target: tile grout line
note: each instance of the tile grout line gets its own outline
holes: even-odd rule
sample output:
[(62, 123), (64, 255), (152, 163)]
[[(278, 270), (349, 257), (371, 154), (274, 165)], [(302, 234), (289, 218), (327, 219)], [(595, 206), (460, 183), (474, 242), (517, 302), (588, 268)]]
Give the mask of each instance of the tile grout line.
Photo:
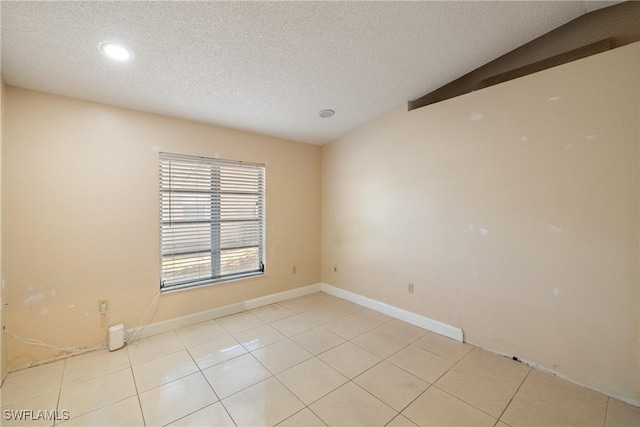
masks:
[(496, 420), (497, 421), (493, 424), (495, 425), (500, 420), (493, 415), (469, 402), (466, 401), (459, 397), (454, 395), (443, 389), (439, 387), (438, 387), (434, 382), (433, 387), (440, 391), (457, 400), (487, 415)]
[(136, 395), (138, 402), (141, 416), (142, 416), (143, 425), (146, 426), (146, 421), (144, 412), (142, 406), (139, 392), (133, 369), (133, 365), (132, 363), (130, 354), (128, 350), (129, 350), (127, 346), (129, 344), (126, 344), (124, 350), (128, 351), (127, 352), (127, 358), (129, 361), (129, 365), (133, 379), (134, 383), (134, 386), (136, 390)]
[[(493, 415), (469, 402), (468, 402), (457, 396), (439, 387), (436, 383), (453, 368), (458, 365), (464, 368), (469, 369), (475, 371), (479, 374), (496, 381), (501, 382), (500, 381), (472, 368), (467, 367), (463, 365), (459, 365), (459, 362), (463, 360), (467, 355), (471, 353), (474, 349), (473, 349), (464, 356), (443, 374), (431, 385), (436, 388), (440, 391), (480, 411), (484, 413), (492, 418), (496, 418), (496, 423), (495, 421), (494, 426), (500, 421), (499, 417), (497, 418)], [(511, 397), (505, 409), (501, 412), (500, 417), (501, 417), (512, 400), (528, 376), (531, 371), (531, 367), (527, 373), (527, 374), (518, 388)]]
[[(118, 369), (89, 378), (61, 387), (63, 388), (67, 388), (75, 386), (91, 381), (119, 372), (124, 370), (128, 367), (124, 367)], [(132, 365), (129, 365), (128, 368), (132, 367)]]
[(518, 393), (522, 386), (525, 382), (533, 370), (533, 368), (529, 367), (527, 374), (512, 396), (502, 412), (498, 418), (498, 421), (501, 421), (501, 419), (504, 414), (511, 404), (513, 400)]
[[(382, 403), (389, 408), (394, 412), (396, 412), (396, 415), (389, 420), (388, 422), (392, 421), (396, 416), (400, 414), (400, 411), (398, 411), (387, 403), (364, 388), (362, 387), (354, 381), (353, 380), (358, 377), (353, 377), (355, 378), (348, 381), (354, 384), (354, 385), (367, 393), (374, 398)], [(384, 358), (383, 360), (379, 362), (376, 366), (384, 361)]]
[[(435, 381), (431, 382), (425, 380), (415, 375), (401, 367), (396, 365), (390, 361), (388, 362), (392, 364), (402, 370), (424, 381), (429, 385), (424, 391), (420, 393), (403, 408), (399, 413), (400, 414), (405, 410), (421, 396), (429, 390), (430, 388), (435, 387), (435, 383), (441, 378), (455, 366), (459, 363), (454, 361), (454, 364), (442, 373)], [(412, 344), (420, 338), (415, 339), (410, 345)], [(408, 419), (413, 422), (410, 418), (405, 416)], [(419, 349), (421, 347), (415, 346)], [(447, 359), (442, 358), (446, 361)], [(430, 352), (432, 354), (436, 354), (431, 352)], [(441, 356), (435, 355), (439, 357)], [(438, 390), (440, 390), (437, 386)]]
[[(188, 349), (175, 330), (174, 331), (180, 340), (183, 345), (185, 350), (197, 368), (199, 373), (201, 374), (205, 381), (212, 391), (217, 399), (217, 401), (196, 410), (174, 420), (166, 425), (173, 423), (196, 413), (217, 403), (219, 403), (225, 411), (236, 427), (237, 424), (230, 414), (227, 409), (224, 405), (221, 398), (218, 395), (212, 385), (207, 378), (202, 369)], [(218, 325), (223, 328), (227, 334), (233, 338), (231, 334), (221, 325)], [(240, 355), (227, 360), (227, 361), (232, 360), (243, 355)], [(186, 375), (180, 378), (184, 378), (187, 376), (195, 374), (196, 372)], [(217, 365), (212, 365), (212, 366), (205, 368), (205, 370), (210, 368)], [(236, 340), (241, 347), (243, 345)], [(224, 361), (219, 364), (225, 363), (226, 361)]]
[[(466, 401), (459, 397), (454, 395), (443, 389), (437, 386), (435, 382), (433, 384), (437, 389), (462, 402), (496, 419), (494, 426), (500, 421), (500, 418), (504, 413), (509, 405), (532, 370), (530, 366), (529, 369), (526, 376), (525, 376), (520, 384), (509, 400), (509, 401), (501, 413), (497, 418), (493, 415), (480, 408), (477, 407), (471, 403)], [(468, 367), (459, 363), (475, 350), (480, 348), (475, 346), (455, 363), (449, 370), (458, 365), (466, 369), (469, 369), (479, 374), (491, 379), (495, 381), (502, 382), (474, 368)], [(436, 382), (445, 375), (443, 374)], [(516, 363), (522, 364), (520, 361)]]
[[(69, 419), (78, 418), (100, 410), (104, 409), (128, 399), (129, 399), (135, 396), (133, 395), (131, 396), (125, 397), (121, 399), (117, 400), (106, 405), (95, 408), (83, 413), (76, 417), (72, 417)], [(120, 372), (131, 368), (124, 368), (114, 372)], [(136, 391), (136, 396), (137, 394), (137, 389)], [(135, 384), (135, 379), (134, 382)]]
[[(407, 416), (401, 413), (405, 410), (425, 393), (433, 387), (444, 392), (444, 391), (435, 385), (437, 381), (438, 381), (445, 375), (463, 359), (467, 355), (474, 350), (471, 350), (456, 362), (450, 367), (432, 383), (429, 382), (421, 378), (416, 376), (418, 378), (424, 381), (429, 385), (424, 391), (420, 393), (405, 406), (399, 413), (408, 419), (413, 423), (414, 421)], [(479, 410), (479, 409), (469, 403), (462, 400), (454, 396), (451, 396), (461, 401), (466, 404), (471, 406)], [(415, 375), (399, 366), (396, 365), (389, 361), (393, 365), (414, 376)], [(411, 344), (420, 339), (422, 337), (418, 337), (420, 338), (415, 339)], [(435, 356), (442, 357), (437, 355)], [(417, 347), (420, 348), (422, 347)], [(427, 351), (429, 350), (424, 350)], [(431, 353), (434, 354), (436, 353)], [(449, 359), (444, 359), (447, 360)]]
[(326, 426), (328, 426), (327, 422), (324, 421), (320, 416), (320, 415), (313, 411), (313, 409), (309, 406), (305, 407), (314, 415)]
[[(298, 411), (295, 412), (283, 420), (279, 422), (276, 426), (290, 419), (300, 413), (306, 409), (310, 410), (313, 413), (309, 407), (307, 406), (304, 407)], [(324, 425), (324, 422), (323, 423)]]
[[(234, 360), (246, 355), (250, 355), (262, 366), (272, 375), (269, 378), (274, 376), (270, 370), (260, 363), (251, 352), (247, 351), (247, 352), (207, 367), (203, 369), (199, 366), (191, 354), (189, 353), (190, 356), (198, 368), (198, 370), (202, 373), (210, 387), (211, 387), (218, 398), (218, 401), (222, 403), (222, 399), (217, 394), (207, 379), (203, 371), (223, 364)], [(226, 399), (254, 385), (266, 380), (266, 378), (256, 383), (237, 391), (223, 398)], [(239, 345), (243, 345), (239, 343)]]
[[(175, 331), (177, 330), (171, 330), (176, 335), (183, 346), (185, 351), (189, 354), (189, 356), (195, 364), (199, 371), (189, 374), (185, 375), (179, 378), (177, 378), (169, 382), (161, 384), (148, 390), (145, 390), (145, 392), (161, 387), (174, 381), (176, 381), (199, 372), (204, 375), (198, 364), (197, 364), (179, 336)], [(190, 413), (180, 417), (178, 419), (172, 420), (168, 423), (163, 425), (167, 425), (179, 420), (209, 406), (209, 405), (204, 407)], [(168, 355), (171, 355), (178, 353), (179, 351), (172, 353)], [(205, 380), (210, 387), (211, 387), (208, 382), (205, 376)], [(214, 390), (214, 394), (217, 398), (217, 395)], [(140, 402), (139, 394), (138, 392), (138, 399)], [(156, 360), (160, 358), (158, 358), (151, 360)], [(144, 419), (144, 412), (143, 414), (143, 421)], [(160, 357), (165, 357), (164, 355)], [(143, 363), (151, 362), (149, 361)], [(133, 364), (132, 367), (133, 370)]]
[[(216, 396), (218, 397), (220, 405), (221, 405), (225, 412), (232, 421), (235, 426), (237, 427), (239, 425), (238, 424), (234, 418), (232, 416), (228, 409), (225, 405), (222, 398), (219, 397), (216, 392)], [(201, 370), (205, 379), (213, 390), (215, 394), (215, 389), (213, 389), (213, 387), (209, 382), (209, 381)], [(230, 396), (226, 396), (225, 399), (231, 396), (230, 394)], [(261, 363), (254, 358), (255, 360), (259, 363)], [(236, 359), (234, 358), (232, 358), (231, 360)], [(250, 352), (247, 354), (251, 354)], [(239, 357), (241, 356), (238, 356), (235, 358)], [(225, 361), (226, 362), (221, 362), (223, 363), (227, 362)], [(247, 388), (243, 389), (244, 390)]]
[[(320, 359), (316, 355), (312, 355), (312, 357), (304, 361), (290, 367), (282, 371), (277, 374), (273, 374), (273, 378), (280, 382), (290, 393), (304, 405), (304, 407), (295, 413), (285, 419), (278, 422), (279, 424), (294, 416), (296, 414), (303, 411), (305, 409), (307, 409), (319, 419), (323, 424), (328, 425), (320, 416), (312, 410), (311, 406), (323, 398), (337, 390), (352, 381), (352, 380), (347, 377)], [(285, 384), (276, 376), (294, 367), (313, 359), (316, 359), (348, 380), (337, 387), (327, 392), (308, 404), (304, 402)]]
[[(55, 389), (51, 389), (51, 390), (43, 392), (39, 392), (36, 394), (22, 399), (18, 401), (13, 402), (0, 407), (1, 408), (8, 406), (16, 405), (24, 402), (44, 395), (55, 391)], [(59, 360), (64, 360), (66, 359), (61, 359), (49, 363), (53, 363), (61, 361)], [(34, 365), (34, 367), (39, 367), (45, 365)], [(26, 368), (21, 371), (25, 371), (30, 368)], [(7, 375), (7, 379), (8, 378), (11, 373)], [(6, 388), (4, 391), (6, 395)], [(49, 368), (44, 368), (47, 369)]]
[[(304, 402), (291, 390), (276, 376), (278, 374), (273, 374), (271, 378), (273, 378), (277, 381), (290, 393), (303, 405), (303, 408), (296, 412), (296, 413), (300, 412), (306, 408), (308, 408), (308, 405)], [(281, 423), (292, 416), (296, 414), (295, 413), (290, 416), (285, 418), (285, 419), (279, 421), (274, 425), (277, 425)], [(279, 372), (281, 373), (285, 371), (287, 371), (286, 370)], [(312, 359), (308, 359), (306, 360), (310, 360)], [(292, 368), (287, 368), (290, 369)]]
[[(283, 383), (282, 382), (277, 376), (279, 374), (295, 367), (299, 365), (315, 358), (319, 355), (314, 355), (314, 354), (308, 351), (298, 344), (292, 339), (293, 337), (304, 333), (322, 326), (326, 324), (331, 322), (331, 321), (321, 324), (317, 325), (307, 330), (303, 331), (302, 331), (298, 334), (294, 335), (290, 337), (283, 334), (282, 334), (285, 338), (275, 343), (270, 344), (261, 348), (269, 347), (271, 345), (278, 344), (276, 343), (281, 343), (283, 341), (288, 340), (293, 344), (308, 352), (311, 356), (310, 358), (306, 359), (295, 364), (280, 372), (276, 373), (274, 373), (260, 362), (255, 356), (252, 351), (250, 351), (243, 345), (238, 341), (239, 345), (241, 345), (248, 352), (244, 354), (251, 354), (252, 357), (262, 366), (269, 372), (272, 373), (270, 377), (260, 381), (258, 383), (254, 384), (236, 392), (229, 396), (225, 397), (225, 399), (231, 396), (241, 392), (247, 389), (267, 380), (271, 378), (273, 378), (277, 381), (288, 391), (299, 401), (305, 406), (299, 411), (298, 412), (302, 411), (305, 408), (309, 408), (310, 411), (309, 405), (308, 405), (301, 401), (299, 397)], [(315, 400), (312, 404), (339, 388), (352, 381), (353, 380), (346, 377), (348, 381), (342, 384), (338, 387), (328, 392), (324, 395)], [(391, 319), (378, 325), (370, 329), (355, 337), (362, 335), (376, 329), (389, 322), (393, 320), (394, 319)], [(248, 328), (244, 330), (235, 333), (239, 333), (262, 326), (262, 325), (258, 326), (255, 326), (251, 328)], [(271, 323), (263, 321), (265, 323), (264, 324), (268, 325), (275, 329), (279, 332), (282, 333), (278, 329), (271, 326)], [(237, 340), (228, 330), (221, 325), (229, 335), (233, 338)], [(299, 313), (294, 314), (295, 317), (295, 315), (300, 315), (304, 318), (304, 311)], [(224, 407), (224, 404), (220, 398), (219, 400), (225, 409), (226, 411), (227, 409), (225, 405)], [(331, 304), (324, 304), (316, 308), (324, 307), (329, 305)], [(341, 318), (347, 317), (352, 314), (356, 313), (356, 312), (345, 315)], [(351, 340), (346, 339), (343, 337), (340, 338), (345, 339), (345, 342), (351, 342)], [(386, 359), (381, 359), (380, 361), (376, 363), (376, 365), (382, 362), (382, 361)], [(325, 362), (318, 358), (318, 359), (321, 363), (326, 364)], [(232, 360), (241, 356), (236, 356), (236, 357), (229, 359), (230, 360)], [(361, 347), (354, 343), (351, 344), (358, 346), (357, 347), (361, 348)], [(328, 366), (335, 371), (335, 369), (331, 366), (327, 365)], [(227, 362), (228, 360), (218, 364), (217, 365), (221, 364)], [(387, 406), (390, 406), (384, 402), (380, 401)], [(367, 308), (363, 308), (363, 310), (358, 310), (358, 312), (362, 311)], [(381, 400), (376, 397), (372, 395), (372, 396), (378, 400)], [(324, 422), (318, 415), (314, 413), (319, 418)], [(262, 321), (258, 316), (254, 315), (254, 316), (258, 318)], [(199, 368), (202, 373), (202, 371), (198, 364), (198, 368)], [(369, 350), (363, 349), (364, 351), (368, 351)], [(358, 385), (354, 383), (354, 385), (358, 386), (359, 387)], [(342, 343), (338, 345), (341, 345), (345, 343)], [(209, 382), (210, 387), (212, 387), (210, 383)], [(391, 408), (391, 409), (395, 411), (395, 409)], [(278, 422), (281, 422), (285, 420), (283, 420), (282, 420)], [(289, 309), (287, 310), (294, 311), (290, 309)], [(341, 374), (338, 370), (337, 372)], [(293, 316), (289, 316), (289, 317), (293, 317)], [(216, 365), (212, 365), (212, 366), (216, 366)], [(306, 318), (309, 320), (311, 319)], [(306, 310), (309, 311), (311, 310)], [(283, 319), (278, 319), (281, 320)], [(274, 321), (275, 322), (278, 320)], [(333, 331), (328, 331), (331, 332)], [(407, 344), (408, 345), (411, 343)], [(330, 350), (325, 350), (328, 351)], [(215, 389), (214, 392), (215, 394)], [(284, 419), (286, 420), (287, 418)], [(235, 419), (234, 422), (235, 424)]]
[(58, 390), (58, 399), (57, 397), (55, 412), (56, 410), (56, 419), (52, 425), (54, 427), (57, 423), (57, 413), (59, 409), (60, 399), (61, 398), (62, 386), (64, 380), (64, 376), (66, 371), (66, 367), (67, 361), (68, 360), (64, 359), (63, 369), (62, 374), (60, 380), (60, 386)]
[[(318, 357), (320, 355), (348, 342), (361, 349), (381, 359), (373, 365), (363, 371), (352, 378), (345, 377), (347, 381), (334, 389), (326, 393), (315, 400), (308, 405), (305, 406), (324, 423), (324, 420), (310, 408), (311, 405), (317, 402), (328, 395), (334, 392), (340, 388), (351, 382), (355, 386), (364, 391), (377, 400), (381, 402), (395, 412), (396, 414), (389, 422), (396, 418), (401, 412), (392, 407), (381, 399), (359, 385), (354, 380), (379, 365), (383, 362), (386, 361), (394, 366), (423, 381), (422, 379), (403, 369), (397, 366), (391, 362), (387, 361), (387, 359), (397, 353), (406, 348), (426, 334), (416, 338), (412, 341), (408, 341), (405, 345), (387, 357), (383, 358), (373, 353), (354, 342), (353, 340), (363, 335), (373, 331), (392, 321), (394, 319), (391, 319), (378, 325), (373, 328), (366, 331), (349, 339), (341, 336), (335, 332), (325, 328), (324, 329), (335, 334), (345, 340), (344, 342), (337, 345), (318, 354), (313, 356), (313, 358), (317, 358), (319, 362), (323, 363), (335, 371), (344, 376), (344, 375)], [(323, 327), (326, 323), (318, 326), (319, 327)], [(300, 364), (298, 364), (287, 369), (290, 369)], [(427, 389), (432, 385), (426, 381), (425, 382), (430, 385)], [(392, 336), (394, 335), (388, 334)], [(403, 410), (407, 408), (405, 407)], [(422, 393), (418, 394), (421, 395)]]
[[(325, 327), (325, 325), (334, 321), (346, 318), (351, 315), (367, 309), (366, 307), (361, 310), (346, 315), (340, 318), (329, 321), (316, 326), (308, 330), (300, 332), (300, 333), (286, 338), (297, 344), (293, 339), (294, 337), (305, 333), (317, 328), (321, 328), (338, 336), (345, 341), (337, 345), (315, 355), (312, 354), (312, 358), (306, 360), (298, 363), (278, 373), (273, 375), (277, 380), (299, 400), (301, 400), (286, 385), (281, 382), (277, 375), (298, 365), (314, 358), (340, 374), (344, 376), (344, 375), (318, 357), (319, 356), (335, 348), (348, 342), (362, 350), (367, 352), (381, 359), (380, 360), (353, 378), (344, 377), (348, 379), (347, 381), (334, 389), (326, 393), (315, 400), (308, 405), (302, 402), (306, 407), (324, 423), (324, 420), (310, 408), (310, 406), (350, 382), (360, 389), (371, 395), (375, 399), (379, 401), (396, 413), (396, 414), (389, 422), (396, 418), (401, 412), (390, 406), (390, 405), (357, 384), (354, 380), (355, 379), (385, 361), (390, 357), (413, 344), (413, 343), (429, 333), (428, 332), (412, 340), (407, 341), (405, 345), (390, 355), (385, 358), (383, 358), (373, 353), (354, 342), (353, 340), (367, 333), (377, 330), (386, 324), (394, 320), (393, 318), (379, 324), (349, 339), (348, 339)], [(423, 381), (424, 380), (407, 371), (402, 368), (397, 366), (391, 362), (388, 362), (407, 373)], [(425, 381), (429, 386), (427, 389), (432, 385), (429, 382)], [(300, 313), (304, 317), (304, 313)], [(387, 333), (388, 335), (393, 336), (393, 335)], [(420, 396), (421, 392), (416, 398)]]
[[(409, 342), (404, 345), (400, 348), (389, 355), (385, 357), (382, 357), (374, 353), (360, 345), (356, 342), (353, 342), (353, 339), (348, 341), (352, 343), (352, 344), (382, 359), (382, 361), (386, 361), (389, 358), (401, 351), (412, 345), (412, 342)], [(353, 338), (358, 338), (363, 335), (370, 332), (376, 330), (374, 329)], [(370, 368), (366, 370), (368, 371)], [(393, 362), (388, 362), (391, 363)]]
[[(260, 364), (270, 375), (268, 378), (266, 378), (235, 392), (224, 398), (225, 399), (248, 389), (271, 378), (275, 379), (283, 385), (287, 390), (293, 394), (296, 399), (300, 400), (298, 396), (285, 385), (277, 376), (278, 375), (301, 364), (313, 359), (318, 359), (318, 361), (326, 365), (326, 363), (317, 357), (320, 353), (317, 356), (302, 347), (291, 338), (294, 338), (285, 336), (282, 340), (253, 350), (233, 358), (229, 359), (207, 368), (208, 369), (214, 366), (217, 366), (245, 355), (251, 355), (256, 362)], [(261, 362), (256, 357), (253, 353), (257, 350), (265, 348), (270, 346), (276, 344), (280, 343), (285, 340), (288, 340), (292, 343), (299, 346), (301, 348), (311, 354), (311, 357), (295, 364), (279, 372), (274, 373)], [(335, 390), (334, 389), (314, 401), (313, 403)], [(305, 405), (299, 412), (308, 407), (305, 403), (301, 401), (302, 404)], [(346, 382), (340, 385), (341, 386), (345, 384), (350, 381), (348, 377)], [(304, 331), (297, 335), (299, 335), (309, 331)], [(328, 365), (332, 370), (336, 370)], [(337, 345), (344, 344), (341, 343)], [(222, 399), (220, 401), (222, 404)], [(336, 371), (337, 372), (340, 374), (340, 372)]]
[(401, 416), (401, 414), (399, 411), (398, 414), (389, 421), (383, 425), (386, 427), (387, 426), (394, 421), (394, 420), (400, 416)]
[(607, 401), (605, 407), (604, 421), (603, 422), (602, 427), (604, 427), (606, 426), (606, 422), (608, 413), (609, 405), (611, 397), (607, 396)]
[[(400, 410), (396, 416), (385, 425), (387, 425), (390, 423), (396, 418), (401, 415), (406, 418), (412, 423), (418, 425), (408, 417), (401, 413), (405, 410), (429, 389), (433, 386), (433, 384), (423, 379), (388, 360), (389, 358), (412, 345), (416, 345), (414, 343), (430, 333), (430, 331), (426, 331), (428, 332), (408, 342), (408, 344), (389, 356), (383, 360), (395, 367), (405, 372), (410, 375), (415, 377), (424, 382), (428, 385), (425, 390), (417, 394), (417, 396), (411, 400)], [(359, 375), (359, 376), (364, 374), (366, 371)]]

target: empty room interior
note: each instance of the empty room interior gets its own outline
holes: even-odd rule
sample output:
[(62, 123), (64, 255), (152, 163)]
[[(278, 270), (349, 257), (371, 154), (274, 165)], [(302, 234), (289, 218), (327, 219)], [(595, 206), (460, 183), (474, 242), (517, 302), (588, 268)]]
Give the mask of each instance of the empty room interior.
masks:
[(39, 2), (1, 1), (0, 246), (0, 425), (49, 426), (640, 426), (640, 1), (452, 2)]

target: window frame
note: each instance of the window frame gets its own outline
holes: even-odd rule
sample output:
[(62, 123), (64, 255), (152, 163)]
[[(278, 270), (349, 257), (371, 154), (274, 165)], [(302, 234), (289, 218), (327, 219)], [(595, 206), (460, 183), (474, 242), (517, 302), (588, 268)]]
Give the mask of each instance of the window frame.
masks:
[[(167, 292), (213, 285), (262, 276), (266, 274), (265, 260), (266, 252), (266, 164), (163, 152), (159, 152), (159, 257), (160, 292)], [(165, 251), (165, 245), (169, 235), (175, 235), (166, 232), (166, 226), (171, 227), (175, 224), (182, 225), (207, 224), (210, 232), (210, 242), (208, 250), (186, 250), (173, 252), (168, 255)], [(165, 260), (178, 258), (192, 253), (208, 253), (209, 257), (211, 275), (193, 280), (176, 281), (167, 284), (169, 279), (165, 273)], [(197, 194), (209, 194), (211, 199), (202, 205), (209, 205), (210, 213), (209, 220), (193, 219), (167, 223), (163, 198), (168, 194), (170, 219), (173, 215), (173, 194), (191, 194), (191, 202), (197, 202)], [(182, 166), (190, 164), (202, 171), (204, 165), (210, 169), (210, 192), (193, 187), (177, 191), (171, 188), (172, 173), (171, 166), (172, 161), (180, 162)], [(224, 212), (222, 199), (225, 194), (256, 196), (256, 219), (222, 219)], [(225, 251), (241, 250), (251, 248), (256, 248), (258, 265), (254, 269), (222, 274), (222, 256)], [(256, 232), (248, 233), (248, 237), (257, 237), (257, 244), (226, 247), (222, 247), (223, 233), (221, 229), (223, 223), (242, 223), (245, 222), (255, 223)], [(232, 169), (252, 171), (256, 173), (256, 192), (242, 192), (238, 190), (222, 190), (220, 186), (234, 184), (234, 180), (224, 181), (222, 172), (225, 167)], [(166, 188), (166, 177), (167, 171), (162, 169), (168, 165), (169, 169), (169, 189)], [(238, 207), (231, 203), (232, 209)], [(198, 204), (197, 212), (201, 211)], [(245, 237), (242, 233), (240, 239)]]

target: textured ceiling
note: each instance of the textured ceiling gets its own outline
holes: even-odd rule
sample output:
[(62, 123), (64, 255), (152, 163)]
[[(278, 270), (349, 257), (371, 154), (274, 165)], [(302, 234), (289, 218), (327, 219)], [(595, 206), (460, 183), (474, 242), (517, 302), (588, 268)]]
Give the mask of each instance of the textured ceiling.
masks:
[[(612, 4), (608, 2), (563, 1), (523, 2), (90, 2), (1, 2), (1, 67), (3, 80), (10, 85), (311, 143), (322, 144), (335, 139), (380, 114), (427, 93), (585, 13)], [(101, 55), (97, 46), (104, 41), (119, 41), (136, 53), (133, 62), (113, 63)], [(331, 107), (337, 114), (329, 119), (318, 118), (318, 110)]]

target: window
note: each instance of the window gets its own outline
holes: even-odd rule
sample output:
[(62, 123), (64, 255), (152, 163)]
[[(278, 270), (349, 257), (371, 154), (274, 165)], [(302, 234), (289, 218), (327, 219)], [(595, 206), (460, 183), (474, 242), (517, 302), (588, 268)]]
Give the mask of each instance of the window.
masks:
[(161, 290), (171, 290), (248, 277), (264, 274), (264, 220), (265, 216), (264, 183), (265, 165), (190, 156), (160, 153), (160, 215), (161, 257)]

